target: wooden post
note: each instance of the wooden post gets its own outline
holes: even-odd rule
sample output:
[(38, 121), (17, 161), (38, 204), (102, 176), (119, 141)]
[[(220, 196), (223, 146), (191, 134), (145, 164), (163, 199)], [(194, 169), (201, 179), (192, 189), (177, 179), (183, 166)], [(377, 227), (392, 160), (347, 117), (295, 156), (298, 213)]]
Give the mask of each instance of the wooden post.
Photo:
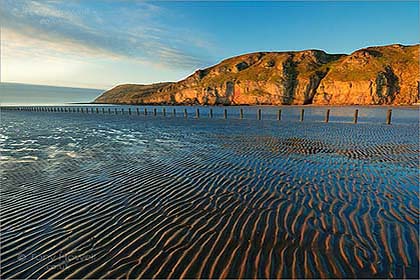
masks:
[(243, 110), (244, 109), (240, 108), (240, 119), (243, 119)]
[(392, 110), (393, 109), (388, 109), (386, 117), (386, 124), (389, 125), (391, 124)]
[(94, 109), (92, 107), (91, 109), (91, 113), (94, 113)]
[(164, 118), (166, 115), (166, 108), (164, 108), (162, 110)]
[(304, 120), (304, 109), (301, 109), (300, 120), (302, 123)]
[(138, 116), (139, 114), (139, 108), (136, 108), (136, 112)]
[(96, 109), (96, 113), (98, 114), (99, 113), (99, 109), (97, 107)]
[(108, 114), (111, 114), (111, 110), (112, 109), (108, 108)]
[(209, 118), (213, 118), (213, 110), (214, 109), (210, 108), (209, 113)]
[(257, 119), (260, 120), (261, 120), (261, 109), (258, 109), (257, 114)]
[(282, 111), (280, 108), (277, 113), (277, 120), (280, 121), (281, 121), (281, 117)]
[(131, 115), (131, 108), (128, 108), (128, 114)]
[(158, 115), (157, 114), (157, 110), (158, 109), (154, 108), (153, 111), (154, 116)]
[(184, 118), (187, 118), (188, 116), (187, 109), (184, 109)]
[(118, 113), (117, 108), (114, 109), (116, 116)]
[(144, 108), (144, 115), (147, 115), (147, 108)]
[(80, 108), (77, 108), (77, 113), (81, 112), (80, 111)]
[(105, 110), (106, 109), (102, 108), (102, 114), (105, 114)]
[(224, 119), (227, 119), (227, 109), (224, 109)]
[(197, 107), (196, 112), (196, 118), (199, 119), (200, 117), (199, 107), (198, 109)]
[(81, 113), (84, 113), (84, 111), (82, 107), (81, 109)]
[(176, 114), (176, 109), (174, 107), (173, 111), (173, 115), (175, 118)]
[(325, 123), (328, 123), (329, 121), (330, 113), (330, 109), (327, 109), (325, 117)]
[(358, 109), (356, 109), (354, 113), (354, 121), (353, 119), (354, 124), (357, 124), (358, 120)]

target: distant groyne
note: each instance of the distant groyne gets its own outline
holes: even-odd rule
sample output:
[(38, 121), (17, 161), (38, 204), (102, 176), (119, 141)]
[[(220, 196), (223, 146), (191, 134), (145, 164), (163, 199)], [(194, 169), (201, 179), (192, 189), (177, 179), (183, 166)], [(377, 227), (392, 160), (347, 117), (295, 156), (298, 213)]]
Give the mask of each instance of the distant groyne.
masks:
[[(160, 115), (164, 117), (170, 116), (174, 117), (181, 116), (185, 118), (192, 118), (199, 119), (204, 115), (206, 115), (208, 119), (216, 118), (212, 108), (196, 108), (194, 113), (188, 111), (187, 109), (173, 108), (171, 112), (166, 110), (168, 109), (162, 106), (160, 112), (158, 108), (144, 107), (126, 108), (108, 107), (102, 106), (98, 107), (92, 106), (1, 106), (0, 110), (11, 111), (34, 112), (63, 113), (96, 114), (119, 115), (131, 115), (156, 116)], [(226, 119), (230, 118), (245, 119), (243, 108), (233, 108), (229, 110), (224, 107), (222, 116), (218, 118)], [(384, 117), (384, 123), (388, 125), (392, 124), (392, 109), (388, 109)], [(305, 120), (305, 108), (296, 108), (299, 112), (298, 117), (295, 121), (304, 122)], [(331, 112), (330, 108), (326, 108), (323, 122), (328, 123), (330, 122)], [(259, 120), (263, 120), (264, 113), (262, 109), (258, 108), (256, 112), (255, 119)], [(355, 109), (353, 116), (352, 123), (357, 124), (359, 120), (359, 109)], [(276, 116), (276, 121), (282, 121), (283, 114), (282, 109), (277, 109)]]

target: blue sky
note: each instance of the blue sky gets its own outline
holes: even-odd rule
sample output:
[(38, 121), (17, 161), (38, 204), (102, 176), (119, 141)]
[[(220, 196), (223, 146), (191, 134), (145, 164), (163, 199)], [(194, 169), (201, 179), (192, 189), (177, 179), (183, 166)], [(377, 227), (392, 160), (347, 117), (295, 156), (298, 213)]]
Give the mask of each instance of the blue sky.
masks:
[(107, 88), (123, 83), (145, 83), (180, 80), (197, 69), (212, 65), (227, 57), (255, 51), (277, 51), (311, 49), (322, 49), (330, 53), (348, 53), (367, 46), (398, 43), (405, 44), (419, 44), (419, 5), (418, 1), (406, 2), (364, 2), (324, 1), (318, 2), (288, 1), (265, 2), (259, 1), (212, 2), (162, 1), (61, 1), (57, 0), (31, 1), (1, 0), (1, 81), (82, 87)]

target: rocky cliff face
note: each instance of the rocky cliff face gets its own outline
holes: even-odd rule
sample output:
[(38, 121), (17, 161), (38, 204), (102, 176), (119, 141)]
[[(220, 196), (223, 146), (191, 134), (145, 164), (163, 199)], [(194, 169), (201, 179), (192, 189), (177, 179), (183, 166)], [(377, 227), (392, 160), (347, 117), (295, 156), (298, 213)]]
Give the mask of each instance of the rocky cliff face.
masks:
[(399, 45), (392, 45), (384, 47), (373, 47), (357, 51), (327, 66), (329, 69), (327, 74), (321, 82), (314, 98), (314, 104), (412, 104), (418, 102), (419, 98), (419, 83), (420, 79), (419, 66), (419, 55), (420, 45), (406, 47)]
[(112, 89), (107, 91), (100, 96), (95, 100), (95, 103), (111, 103), (115, 104), (118, 103), (141, 104), (147, 101), (155, 95), (158, 90), (167, 86), (172, 83), (155, 83), (157, 84), (146, 85), (126, 84), (117, 86)]
[(94, 102), (99, 103), (157, 104), (257, 105), (259, 104), (284, 105), (320, 104), (349, 105), (358, 104), (362, 105), (375, 104), (412, 104), (419, 101), (419, 45), (411, 46), (391, 45), (380, 47), (373, 47), (359, 50), (349, 55), (331, 55), (319, 50), (312, 50), (296, 52), (262, 52), (243, 55), (225, 60), (214, 66), (202, 70), (198, 70), (184, 80), (174, 83), (164, 83), (149, 85), (122, 85), (105, 92)]

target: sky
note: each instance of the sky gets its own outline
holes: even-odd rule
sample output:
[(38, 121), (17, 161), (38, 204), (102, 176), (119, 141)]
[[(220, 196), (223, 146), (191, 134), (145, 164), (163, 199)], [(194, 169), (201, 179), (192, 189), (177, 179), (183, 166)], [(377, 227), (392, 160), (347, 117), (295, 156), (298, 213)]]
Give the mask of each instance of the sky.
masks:
[(63, 86), (108, 89), (118, 84), (129, 83), (145, 84), (162, 81), (176, 81), (184, 78), (196, 70), (213, 65), (228, 57), (255, 51), (280, 51), (314, 49), (322, 49), (329, 53), (350, 53), (363, 47), (398, 43), (408, 45), (419, 44), (419, 1), (404, 2), (376, 1), (370, 2), (318, 1), (273, 1), (269, 2), (259, 1), (210, 2), (200, 1), (148, 1), (74, 0), (70, 1), (50, 0), (0, 0), (1, 48), (1, 82), (11, 82)]

